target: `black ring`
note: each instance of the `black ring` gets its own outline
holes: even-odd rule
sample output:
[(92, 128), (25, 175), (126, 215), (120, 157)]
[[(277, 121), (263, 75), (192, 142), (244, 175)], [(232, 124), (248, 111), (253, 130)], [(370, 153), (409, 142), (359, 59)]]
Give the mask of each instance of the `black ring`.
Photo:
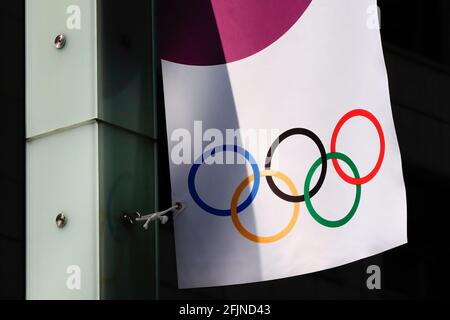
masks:
[[(267, 154), (265, 168), (266, 170), (270, 170), (272, 158), (272, 156), (279, 144), (289, 137), (295, 135), (303, 135), (309, 137), (317, 146), (320, 152), (321, 156), (321, 161), (322, 163), (320, 176), (315, 186), (310, 192), (310, 196), (311, 198), (318, 192), (322, 185), (325, 179), (327, 168), (327, 157), (325, 149), (320, 139), (316, 134), (311, 131), (307, 129), (301, 128), (293, 128), (281, 134), (274, 142), (270, 148)], [(286, 201), (295, 203), (304, 201), (304, 195), (294, 196), (286, 194), (279, 189), (276, 185), (272, 177), (273, 176), (266, 176), (267, 183), (271, 189), (277, 196)]]

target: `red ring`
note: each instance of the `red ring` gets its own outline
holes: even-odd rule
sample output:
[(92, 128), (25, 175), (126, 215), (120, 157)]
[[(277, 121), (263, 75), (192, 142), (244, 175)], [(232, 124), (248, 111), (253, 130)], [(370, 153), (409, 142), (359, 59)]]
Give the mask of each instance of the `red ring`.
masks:
[(380, 169), (384, 158), (385, 150), (385, 139), (382, 127), (377, 119), (373, 114), (366, 110), (362, 109), (355, 109), (344, 115), (339, 121), (334, 130), (331, 141), (331, 153), (336, 152), (336, 143), (339, 132), (344, 124), (350, 119), (357, 116), (361, 116), (366, 118), (370, 120), (375, 126), (379, 136), (380, 142), (380, 151), (379, 155), (378, 160), (374, 168), (369, 174), (365, 176), (360, 178), (356, 178), (348, 176), (341, 168), (339, 164), (337, 159), (332, 159), (333, 166), (341, 178), (347, 182), (354, 185), (361, 185), (366, 183), (373, 179)]

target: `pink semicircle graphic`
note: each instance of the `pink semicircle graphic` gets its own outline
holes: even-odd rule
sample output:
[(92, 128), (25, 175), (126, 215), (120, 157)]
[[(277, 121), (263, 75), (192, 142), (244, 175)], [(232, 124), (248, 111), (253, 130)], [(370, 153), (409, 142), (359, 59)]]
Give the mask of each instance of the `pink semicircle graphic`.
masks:
[(161, 57), (166, 60), (182, 64), (203, 66), (208, 65), (217, 65), (237, 61), (253, 55), (269, 46), (280, 38), (284, 34), (299, 20), (313, 0), (164, 0), (159, 3), (160, 45)]

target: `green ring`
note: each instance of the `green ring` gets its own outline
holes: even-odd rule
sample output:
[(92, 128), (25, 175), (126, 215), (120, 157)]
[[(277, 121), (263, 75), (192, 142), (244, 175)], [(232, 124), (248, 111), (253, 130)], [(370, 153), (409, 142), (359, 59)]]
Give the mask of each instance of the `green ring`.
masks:
[[(312, 166), (307, 175), (305, 182), (304, 189), (304, 193), (305, 203), (308, 210), (313, 218), (319, 223), (324, 226), (331, 228), (335, 228), (340, 227), (344, 225), (350, 221), (356, 212), (360, 202), (361, 196), (361, 185), (356, 185), (356, 195), (354, 203), (351, 209), (347, 215), (343, 218), (339, 220), (335, 221), (328, 220), (320, 216), (315, 210), (312, 205), (309, 192), (310, 188), (310, 184), (313, 176), (316, 170), (321, 164), (322, 158), (319, 158)], [(336, 159), (344, 161), (351, 169), (354, 175), (357, 180), (360, 176), (357, 168), (353, 161), (347, 156), (341, 153), (335, 152), (333, 153), (327, 153), (327, 160)]]

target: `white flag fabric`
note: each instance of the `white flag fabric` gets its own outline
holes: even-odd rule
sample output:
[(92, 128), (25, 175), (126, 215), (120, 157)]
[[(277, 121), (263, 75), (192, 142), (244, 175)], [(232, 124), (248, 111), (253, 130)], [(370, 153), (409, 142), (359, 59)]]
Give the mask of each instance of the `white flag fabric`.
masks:
[(407, 242), (407, 209), (400, 154), (391, 111), (387, 77), (378, 25), (376, 1), (372, 0), (198, 0), (186, 1), (166, 0), (162, 2), (161, 49), (173, 202), (182, 202), (185, 208), (174, 220), (179, 288), (188, 288), (240, 284), (296, 276), (339, 266), (394, 248)]

